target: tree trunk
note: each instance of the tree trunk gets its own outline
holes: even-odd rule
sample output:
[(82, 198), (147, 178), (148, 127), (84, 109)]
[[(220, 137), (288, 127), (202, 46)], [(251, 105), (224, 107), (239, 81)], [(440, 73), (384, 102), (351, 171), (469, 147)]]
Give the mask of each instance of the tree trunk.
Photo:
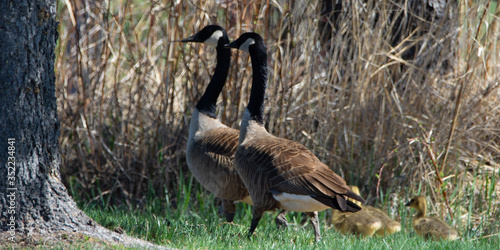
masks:
[(55, 92), (54, 51), (58, 37), (57, 28), (58, 23), (55, 19), (56, 7), (54, 0), (6, 0), (0, 2), (0, 209), (1, 213), (0, 220), (1, 241), (18, 242), (35, 235), (56, 235), (62, 232), (81, 233), (106, 241), (120, 244), (152, 247), (149, 243), (112, 232), (98, 225), (78, 208), (61, 182), (59, 173), (60, 161), (58, 140), (59, 130)]

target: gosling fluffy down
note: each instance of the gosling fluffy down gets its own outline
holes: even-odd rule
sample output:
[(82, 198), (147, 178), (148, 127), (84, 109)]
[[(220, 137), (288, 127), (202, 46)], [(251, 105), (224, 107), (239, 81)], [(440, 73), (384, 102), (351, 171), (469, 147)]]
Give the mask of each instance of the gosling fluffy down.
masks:
[(358, 236), (370, 237), (378, 230), (382, 227), (382, 222), (378, 218), (374, 217), (363, 209), (357, 212), (342, 212), (338, 210), (332, 209), (332, 215), (331, 222), (336, 230), (340, 231), (344, 235), (350, 235), (352, 234)]
[[(388, 235), (392, 234), (401, 230), (401, 224), (397, 221), (391, 219), (386, 213), (379, 209), (371, 206), (362, 206), (362, 210), (367, 212), (372, 215), (372, 216), (377, 218), (382, 222), (382, 226), (376, 233), (380, 236)], [(351, 191), (352, 191), (357, 194), (360, 195), (359, 187), (355, 186), (350, 186)], [(361, 206), (361, 203), (357, 205)]]
[(435, 239), (454, 240), (458, 238), (458, 232), (443, 221), (437, 218), (433, 217), (426, 217), (426, 200), (425, 196), (415, 196), (404, 206), (408, 206), (417, 210), (417, 212), (413, 220), (413, 227), (417, 234), (427, 239)]
[(376, 233), (381, 236), (388, 235), (398, 232), (401, 230), (401, 224), (397, 221), (391, 219), (386, 213), (379, 209), (374, 207), (368, 206), (364, 206), (362, 209), (369, 213), (373, 216), (381, 220), (381, 221), (383, 225)]

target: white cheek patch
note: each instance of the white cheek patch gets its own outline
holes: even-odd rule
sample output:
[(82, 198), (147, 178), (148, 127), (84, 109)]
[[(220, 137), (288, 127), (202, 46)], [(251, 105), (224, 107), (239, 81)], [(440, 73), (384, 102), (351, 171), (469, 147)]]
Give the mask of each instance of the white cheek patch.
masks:
[(218, 30), (214, 32), (208, 39), (203, 42), (206, 44), (215, 47), (217, 47), (219, 39), (223, 36), (223, 32), (219, 30)]
[(242, 51), (249, 53), (249, 46), (255, 44), (255, 40), (251, 38), (248, 39), (241, 45), (239, 49)]

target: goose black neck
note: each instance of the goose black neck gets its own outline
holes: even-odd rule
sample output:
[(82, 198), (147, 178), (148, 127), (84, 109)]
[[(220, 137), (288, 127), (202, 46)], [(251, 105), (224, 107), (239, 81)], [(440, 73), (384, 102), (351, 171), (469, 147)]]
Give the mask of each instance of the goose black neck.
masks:
[(216, 103), (219, 96), (226, 82), (227, 77), (230, 65), (230, 61), (231, 51), (223, 47), (225, 44), (229, 43), (229, 39), (225, 33), (224, 36), (219, 39), (218, 44), (216, 48), (217, 54), (217, 62), (215, 70), (211, 80), (206, 89), (205, 92), (197, 103), (196, 108), (202, 113), (213, 118), (217, 117), (216, 116)]
[(267, 83), (268, 72), (267, 61), (267, 54), (266, 49), (264, 45), (260, 43), (255, 43), (256, 46), (252, 46), (249, 50), (252, 64), (253, 78), (251, 91), (250, 98), (247, 108), (250, 114), (250, 119), (254, 120), (263, 125), (264, 100)]

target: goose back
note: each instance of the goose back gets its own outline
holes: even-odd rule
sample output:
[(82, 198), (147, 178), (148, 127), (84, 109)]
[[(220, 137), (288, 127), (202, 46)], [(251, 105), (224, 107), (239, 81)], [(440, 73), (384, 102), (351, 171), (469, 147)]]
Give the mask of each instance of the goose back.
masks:
[[(251, 197), (267, 197), (266, 199), (262, 198), (255, 202), (269, 210), (277, 208), (302, 212), (320, 211), (330, 207), (344, 211), (356, 211), (361, 208), (345, 198), (349, 196), (361, 201), (362, 198), (350, 191), (344, 180), (333, 172), (302, 144), (289, 140), (272, 136), (263, 129), (254, 129), (250, 126), (246, 137), (240, 144), (235, 156), (238, 171), (249, 191)], [(302, 199), (304, 203), (310, 203), (302, 205), (300, 201), (296, 204), (286, 202), (294, 199), (292, 198)], [(258, 137), (252, 133), (259, 133)]]

